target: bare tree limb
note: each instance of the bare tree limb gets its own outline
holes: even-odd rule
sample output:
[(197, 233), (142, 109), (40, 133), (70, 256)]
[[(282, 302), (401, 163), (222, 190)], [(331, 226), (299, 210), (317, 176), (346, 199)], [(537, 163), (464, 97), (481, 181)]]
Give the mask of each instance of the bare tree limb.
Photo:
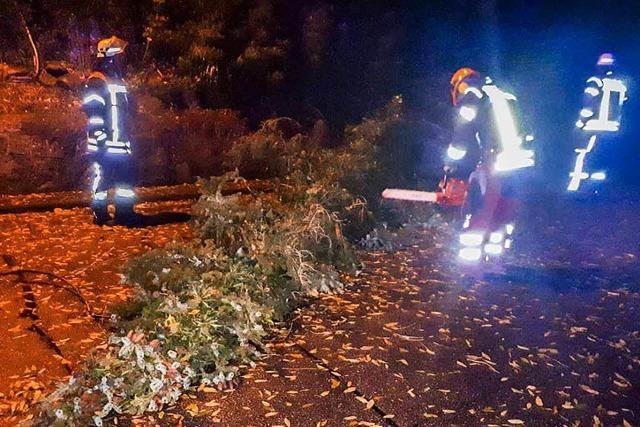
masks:
[(21, 23), (26, 33), (32, 50), (34, 73), (34, 77), (37, 77), (40, 71), (40, 57), (39, 52), (36, 45), (30, 29), (25, 18), (23, 14), (20, 10), (16, 2), (14, 1), (15, 6)]
[(65, 285), (64, 286), (52, 282), (30, 281), (30, 283), (41, 285), (46, 285), (61, 289), (71, 294), (83, 304), (87, 313), (94, 319), (99, 320), (108, 318), (110, 316), (95, 313), (88, 302), (74, 285), (65, 279), (53, 273), (38, 270), (28, 269), (16, 269), (8, 271), (0, 271), (0, 277), (14, 275), (24, 278), (25, 274), (43, 275), (61, 282)]
[(73, 372), (68, 362), (64, 356), (61, 350), (53, 338), (40, 326), (39, 321), (34, 321), (34, 323), (27, 329), (35, 333), (44, 341), (47, 346), (59, 356), (60, 356), (62, 365), (65, 370), (68, 374), (72, 374)]
[[(37, 311), (37, 305), (31, 285), (27, 282), (25, 274), (21, 273), (17, 273), (16, 284), (21, 283), (24, 303), (24, 308), (19, 316), (31, 318), (35, 323), (39, 318)], [(17, 260), (11, 254), (2, 254), (1, 257), (8, 266), (12, 268), (17, 268)]]
[[(25, 308), (21, 316), (29, 317), (32, 321), (32, 325), (28, 329), (38, 335), (50, 349), (54, 351), (60, 357), (64, 368), (68, 374), (72, 373), (71, 367), (64, 357), (63, 353), (51, 335), (45, 329), (42, 325), (39, 317), (36, 311), (37, 307), (31, 284), (26, 277), (26, 272), (15, 270), (16, 280), (16, 284), (21, 282), (23, 290), (23, 296), (25, 300)], [(8, 266), (13, 267), (17, 264), (17, 260), (11, 254), (1, 254), (0, 257)], [(88, 303), (85, 307), (89, 310)]]

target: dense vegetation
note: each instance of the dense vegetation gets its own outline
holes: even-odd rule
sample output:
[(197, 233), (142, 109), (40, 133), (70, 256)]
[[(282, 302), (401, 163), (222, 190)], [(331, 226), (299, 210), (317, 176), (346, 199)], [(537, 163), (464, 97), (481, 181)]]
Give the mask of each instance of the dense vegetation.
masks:
[[(406, 80), (408, 69), (400, 47), (407, 41), (402, 25), (411, 15), (406, 7), (390, 7), (371, 1), (354, 3), (325, 0), (306, 2), (275, 0), (153, 0), (139, 1), (17, 0), (0, 3), (0, 63), (21, 64), (30, 69), (32, 53), (25, 28), (32, 33), (42, 64), (51, 59), (68, 62), (81, 75), (87, 72), (93, 60), (97, 40), (115, 33), (128, 41), (129, 82), (138, 112), (130, 123), (140, 185), (174, 184), (217, 174), (239, 167), (241, 174), (250, 179), (254, 174), (242, 160), (242, 142), (250, 142), (249, 130), (258, 128), (264, 119), (285, 116), (296, 120), (316, 145), (333, 146), (342, 142), (343, 129), (386, 103), (394, 94), (403, 93), (400, 82)], [(87, 188), (82, 178), (86, 168), (82, 117), (76, 95), (45, 89), (34, 89), (37, 96), (24, 96), (33, 90), (27, 86), (1, 85), (0, 96), (12, 110), (0, 127), (0, 153), (7, 152), (6, 166), (0, 168), (0, 193), (19, 193)], [(413, 129), (409, 139), (406, 130), (396, 129), (407, 145), (437, 143), (433, 129)], [(19, 130), (20, 147), (29, 147), (29, 155), (2, 148), (13, 135), (2, 135), (2, 128)], [(221, 161), (233, 145), (229, 160)], [(434, 108), (437, 115), (447, 109)], [(416, 152), (403, 150), (409, 156)], [(31, 102), (36, 97), (44, 102)]]
[(302, 121), (325, 117), (339, 125), (360, 119), (361, 115), (382, 103), (397, 91), (403, 64), (398, 54), (403, 34), (398, 24), (401, 13), (369, 2), (357, 6), (335, 1), (294, 2), (279, 0), (154, 0), (136, 1), (19, 0), (2, 2), (0, 8), (0, 62), (31, 64), (31, 49), (24, 27), (30, 28), (42, 60), (64, 60), (80, 71), (88, 70), (92, 61), (94, 47), (100, 38), (116, 34), (130, 43), (127, 59), (134, 73), (138, 73), (160, 98), (175, 106), (195, 106), (239, 109), (255, 123), (268, 116), (293, 114)]
[[(31, 51), (20, 16), (30, 29), (43, 60), (65, 60), (83, 72), (92, 62), (91, 49), (101, 37), (116, 34), (130, 42), (128, 58), (132, 74), (153, 89), (144, 89), (170, 105), (232, 108), (248, 119), (252, 129), (267, 117), (290, 116), (306, 127), (322, 117), (331, 128), (340, 131), (345, 124), (356, 122), (395, 94), (402, 93), (410, 106), (420, 108), (421, 117), (449, 129), (448, 77), (459, 66), (471, 66), (489, 74), (516, 93), (528, 125), (535, 132), (540, 149), (539, 163), (547, 173), (565, 177), (572, 153), (571, 134), (581, 100), (584, 80), (593, 70), (595, 60), (602, 51), (616, 52), (623, 73), (632, 77), (640, 65), (636, 51), (639, 36), (635, 30), (640, 12), (633, 1), (621, 1), (605, 15), (597, 3), (587, 1), (558, 7), (552, 2), (447, 0), (353, 1), (325, 0), (139, 0), (8, 0), (0, 2), (0, 80), (3, 73), (3, 62), (31, 66)], [(637, 124), (629, 120), (620, 159), (637, 156), (633, 137)], [(634, 162), (620, 162), (628, 165), (626, 175), (635, 179), (639, 171)], [(631, 97), (626, 114), (633, 117), (639, 104)], [(566, 147), (558, 151), (558, 141), (566, 141)], [(545, 82), (546, 90), (540, 90), (536, 82)]]

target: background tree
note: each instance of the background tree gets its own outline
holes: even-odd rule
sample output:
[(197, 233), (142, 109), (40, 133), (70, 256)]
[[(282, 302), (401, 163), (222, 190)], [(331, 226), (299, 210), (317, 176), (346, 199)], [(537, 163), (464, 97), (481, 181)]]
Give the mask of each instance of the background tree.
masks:
[(346, 122), (358, 120), (364, 112), (379, 106), (397, 91), (397, 82), (402, 73), (402, 61), (397, 49), (403, 39), (402, 26), (407, 7), (392, 7), (373, 0), (354, 3), (331, 0), (300, 1), (294, 0), (145, 0), (133, 2), (126, 0), (17, 0), (14, 7), (4, 1), (0, 7), (0, 60), (27, 65), (31, 57), (28, 40), (20, 26), (17, 11), (22, 13), (44, 60), (64, 60), (83, 72), (89, 68), (93, 60), (94, 47), (100, 38), (116, 34), (129, 42), (128, 61), (134, 72), (153, 71), (154, 78), (164, 77), (154, 89), (164, 101), (179, 107), (198, 105), (207, 108), (229, 107), (241, 110), (255, 124), (267, 117), (285, 114), (310, 123), (322, 117), (340, 127)]

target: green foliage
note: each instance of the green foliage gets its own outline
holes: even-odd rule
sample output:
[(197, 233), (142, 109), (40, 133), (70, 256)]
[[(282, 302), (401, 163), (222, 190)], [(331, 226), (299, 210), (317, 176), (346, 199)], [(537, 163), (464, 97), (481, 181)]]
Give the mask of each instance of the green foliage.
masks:
[(264, 0), (248, 2), (240, 1), (223, 2), (210, 0), (155, 0), (144, 34), (153, 58), (164, 68), (172, 69), (177, 77), (183, 76), (188, 79), (181, 87), (193, 89), (201, 105), (212, 106), (235, 104), (241, 100), (271, 93), (285, 80), (289, 43), (283, 35), (276, 18), (274, 1)]
[(228, 257), (208, 243), (200, 246), (153, 252), (132, 262), (129, 272), (129, 280), (138, 286), (139, 298), (145, 305), (140, 317), (126, 325), (130, 329), (147, 331), (160, 340), (164, 348), (176, 351), (181, 358), (187, 361), (201, 382), (217, 384), (233, 378), (238, 363), (249, 363), (258, 353), (265, 330), (272, 322), (273, 310), (264, 304), (268, 290), (258, 267), (242, 260)]
[[(277, 119), (264, 122), (261, 129), (238, 140), (225, 155), (225, 169), (230, 170), (236, 169), (245, 178), (287, 178), (301, 185), (312, 185), (323, 205), (333, 212), (340, 212), (340, 219), (346, 236), (353, 240), (360, 240), (371, 230), (376, 222), (402, 223), (415, 214), (423, 215), (425, 210), (411, 206), (383, 204), (380, 195), (384, 189), (390, 187), (415, 188), (425, 135), (420, 126), (405, 117), (403, 98), (395, 95), (387, 104), (360, 123), (346, 127), (343, 145), (333, 150), (313, 145), (288, 119)], [(292, 200), (297, 196), (297, 192), (290, 192), (286, 197)]]
[(264, 122), (260, 130), (252, 134), (247, 135), (237, 140), (225, 154), (225, 160), (224, 165), (226, 170), (238, 170), (240, 175), (247, 179), (283, 177), (291, 173), (308, 155), (314, 148), (308, 146), (308, 138), (302, 135), (300, 125), (292, 120), (283, 118)]
[(320, 155), (314, 168), (314, 180), (339, 188), (344, 192), (342, 197), (354, 194), (361, 198), (362, 203), (356, 203), (345, 210), (349, 215), (346, 224), (347, 235), (353, 239), (361, 239), (372, 229), (375, 222), (389, 222), (400, 225), (407, 217), (407, 212), (390, 208), (382, 202), (381, 194), (384, 189), (390, 187), (410, 188), (415, 186), (417, 169), (421, 158), (422, 144), (421, 135), (415, 124), (405, 118), (403, 100), (401, 96), (394, 96), (390, 102), (357, 125), (349, 126), (345, 129), (344, 145), (336, 150), (326, 150)]
[[(268, 277), (291, 280), (287, 288), (304, 295), (313, 292), (331, 292), (341, 289), (336, 268), (343, 270), (353, 268), (354, 258), (342, 233), (340, 213), (329, 210), (323, 202), (327, 200), (325, 193), (292, 178), (278, 186), (275, 193), (257, 198), (250, 196), (222, 196), (219, 190), (222, 183), (238, 177), (231, 173), (222, 180), (212, 180), (203, 186), (203, 195), (194, 208), (197, 227), (203, 240), (210, 241), (223, 248), (231, 256), (241, 255), (252, 259)], [(287, 312), (279, 312), (278, 317), (284, 316)]]
[[(191, 245), (154, 251), (131, 262), (127, 270), (127, 280), (135, 285), (136, 297), (134, 304), (128, 304), (126, 317), (117, 324), (119, 332), (111, 337), (106, 352), (95, 356), (89, 363), (88, 370), (77, 375), (72, 382), (62, 387), (48, 399), (40, 424), (54, 426), (102, 424), (104, 419), (119, 414), (138, 414), (157, 411), (168, 405), (175, 404), (182, 393), (193, 385), (199, 384), (225, 387), (236, 378), (239, 364), (252, 364), (259, 355), (269, 329), (275, 321), (283, 320), (303, 299), (321, 292), (339, 292), (343, 289), (338, 272), (354, 268), (354, 258), (342, 234), (338, 213), (330, 212), (322, 203), (323, 193), (291, 179), (288, 186), (278, 187), (275, 194), (258, 196), (222, 196), (219, 190), (224, 183), (239, 178), (232, 174), (203, 183), (203, 194), (194, 211), (200, 238)], [(294, 192), (296, 197), (281, 197)]]

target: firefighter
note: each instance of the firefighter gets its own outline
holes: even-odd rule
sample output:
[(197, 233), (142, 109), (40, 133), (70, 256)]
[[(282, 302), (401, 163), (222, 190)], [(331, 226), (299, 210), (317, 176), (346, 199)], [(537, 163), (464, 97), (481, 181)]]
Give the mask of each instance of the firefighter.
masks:
[(515, 97), (494, 84), (491, 79), (470, 68), (461, 68), (451, 78), (452, 100), (456, 113), (453, 139), (447, 150), (445, 170), (448, 176), (455, 175), (468, 178), (466, 197), (462, 210), (463, 224), (459, 239), (460, 243), (459, 258), (467, 263), (498, 258), (511, 246), (517, 202), (515, 197), (517, 186), (517, 171), (534, 165), (533, 151), (524, 148), (524, 144), (533, 140), (531, 136), (524, 137), (519, 131), (512, 111)]
[(598, 58), (596, 74), (588, 79), (584, 94), (583, 107), (580, 112), (576, 125), (579, 135), (579, 147), (575, 149), (576, 155), (574, 168), (569, 175), (570, 179), (567, 190), (571, 192), (580, 191), (585, 181), (595, 184), (607, 180), (607, 169), (602, 154), (602, 147), (598, 150), (597, 145), (612, 143), (620, 129), (623, 103), (627, 100), (627, 87), (624, 81), (616, 75), (614, 68), (616, 62), (614, 56), (609, 53), (604, 53)]
[(90, 157), (93, 176), (92, 183), (92, 208), (96, 224), (103, 224), (110, 219), (108, 211), (109, 193), (112, 189), (112, 200), (116, 208), (115, 221), (121, 224), (130, 224), (135, 217), (134, 211), (135, 195), (133, 188), (134, 180), (131, 146), (126, 129), (127, 112), (129, 103), (127, 91), (123, 78), (123, 56), (128, 43), (114, 36), (98, 43), (97, 59), (86, 82), (83, 103), (83, 108), (88, 117), (87, 134), (87, 149)]

